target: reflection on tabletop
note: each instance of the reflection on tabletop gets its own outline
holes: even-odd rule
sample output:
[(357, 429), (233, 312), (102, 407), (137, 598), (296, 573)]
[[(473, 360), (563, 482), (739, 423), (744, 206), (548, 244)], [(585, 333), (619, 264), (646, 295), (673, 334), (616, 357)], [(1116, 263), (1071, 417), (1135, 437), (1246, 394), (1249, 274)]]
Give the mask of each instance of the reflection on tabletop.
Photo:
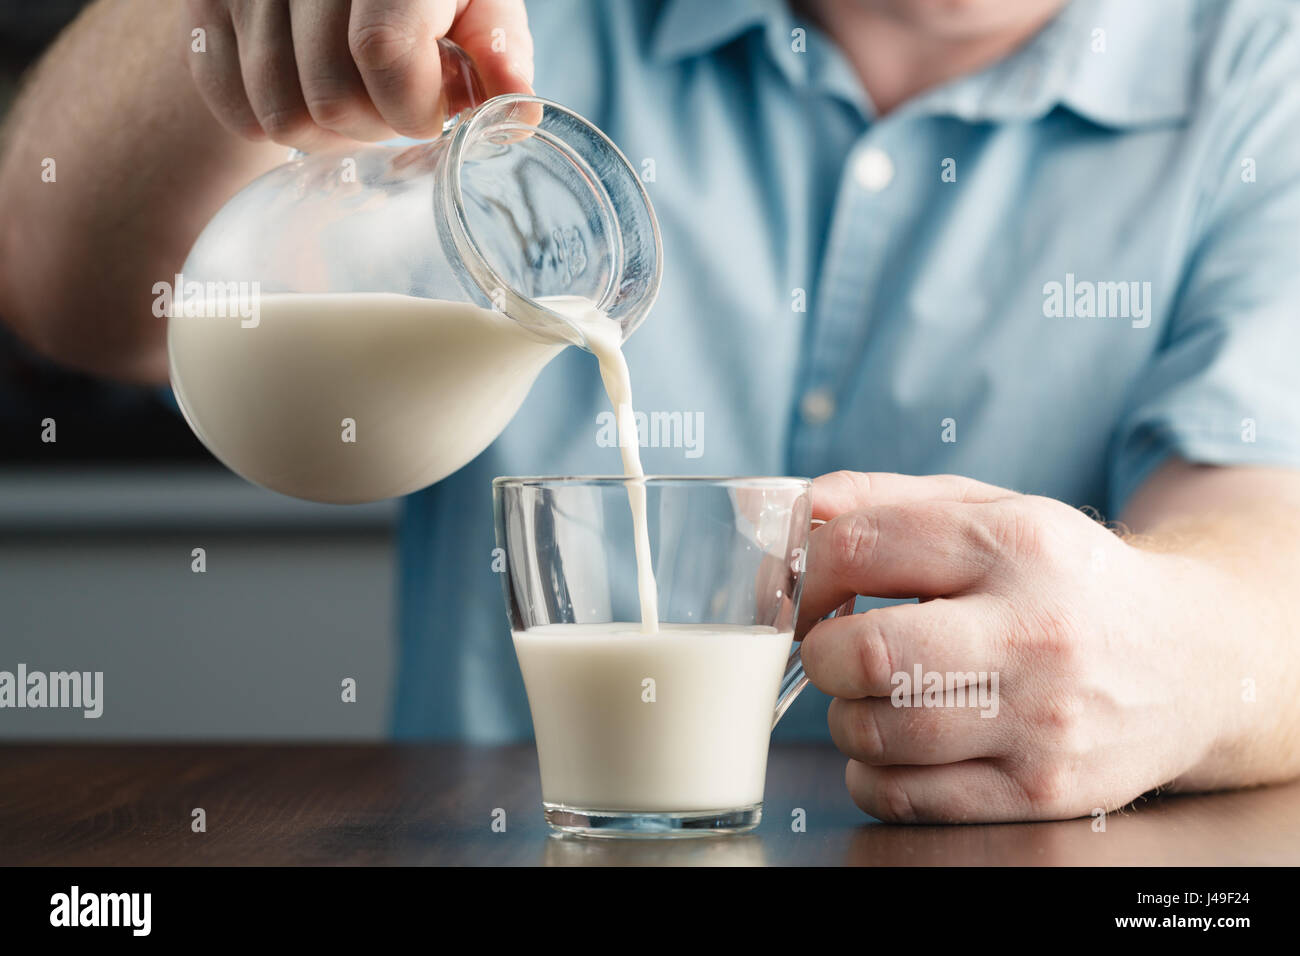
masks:
[(593, 838), (556, 833), (546, 838), (540, 863), (547, 866), (592, 865), (633, 866), (762, 866), (767, 864), (762, 837), (755, 833), (700, 837), (650, 838)]

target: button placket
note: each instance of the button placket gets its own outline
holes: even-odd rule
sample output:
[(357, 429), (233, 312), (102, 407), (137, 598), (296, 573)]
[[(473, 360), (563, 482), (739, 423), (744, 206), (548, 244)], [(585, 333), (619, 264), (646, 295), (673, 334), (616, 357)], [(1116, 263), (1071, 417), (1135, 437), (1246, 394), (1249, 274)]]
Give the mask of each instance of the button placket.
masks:
[(897, 190), (895, 160), (883, 144), (866, 142), (866, 136), (846, 162), (820, 270), (820, 283), (814, 303), (815, 319), (803, 385), (799, 397), (792, 449), (795, 471), (819, 471), (836, 466), (836, 429), (826, 427), (842, 409), (842, 397), (836, 391), (848, 385), (855, 350), (844, 347), (848, 337), (859, 341), (878, 287), (880, 266), (897, 211), (904, 208), (892, 190)]

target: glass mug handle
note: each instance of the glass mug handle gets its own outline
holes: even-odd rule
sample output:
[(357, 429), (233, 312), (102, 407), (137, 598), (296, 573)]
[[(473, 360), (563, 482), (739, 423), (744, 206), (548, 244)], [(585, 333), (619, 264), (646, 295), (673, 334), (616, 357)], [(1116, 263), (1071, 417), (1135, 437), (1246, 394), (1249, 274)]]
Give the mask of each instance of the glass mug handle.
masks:
[[(438, 104), (439, 114), (443, 116), (441, 132), (445, 133), (456, 125), (463, 114), (475, 108), (485, 101), (485, 88), (479, 72), (467, 52), (457, 44), (443, 36), (437, 39), (441, 71), (441, 80)], [(290, 161), (300, 159), (307, 155), (305, 151), (291, 147), (288, 157)]]
[[(809, 682), (802, 664), (800, 642), (793, 650), (788, 658), (777, 701), (772, 725), (773, 729)], [(822, 618), (822, 620), (853, 613), (856, 597), (851, 598)], [(813, 518), (811, 522), (814, 527), (826, 524), (826, 520)], [(805, 573), (804, 568), (798, 568), (800, 574)]]

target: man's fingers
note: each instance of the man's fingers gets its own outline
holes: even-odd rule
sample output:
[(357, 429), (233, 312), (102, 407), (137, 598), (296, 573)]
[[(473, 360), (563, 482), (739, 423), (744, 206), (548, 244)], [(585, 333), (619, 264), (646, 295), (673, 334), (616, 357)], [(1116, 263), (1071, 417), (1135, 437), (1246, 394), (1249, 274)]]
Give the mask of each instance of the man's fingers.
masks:
[(446, 34), (456, 13), (455, 0), (353, 0), (349, 22), (348, 45), (367, 92), (385, 123), (398, 133), (415, 138), (431, 138), (440, 132), (443, 118), (440, 100), (442, 76), (437, 38)]
[[(265, 134), (258, 122), (245, 91), (241, 72), (238, 47), (232, 22), (225, 6), (215, 0), (188, 0), (183, 41), (186, 45), (189, 67), (197, 89), (205, 104), (222, 126), (234, 133), (248, 139), (263, 140)], [(201, 50), (193, 49), (192, 30), (203, 30), (204, 43)]]
[(987, 690), (980, 697), (978, 685), (962, 686), (963, 705), (926, 707), (919, 700), (909, 701), (912, 706), (898, 706), (889, 698), (875, 697), (858, 700), (833, 699), (830, 704), (828, 722), (834, 743), (841, 752), (854, 759), (872, 766), (897, 765), (937, 765), (999, 755), (1005, 740), (1005, 722), (998, 720)]
[(1000, 541), (1011, 514), (997, 503), (978, 505), (929, 500), (918, 502), (877, 506), (841, 514), (811, 532), (807, 565), (808, 575), (802, 591), (800, 634), (854, 594), (891, 598), (948, 596), (959, 594), (977, 586), (1001, 555)]
[(308, 112), (316, 125), (354, 140), (372, 141), (391, 137), (393, 132), (379, 115), (371, 100), (349, 50), (348, 37), (351, 0), (290, 0), (290, 14), (293, 49), (299, 83)]
[(845, 781), (855, 803), (865, 812), (885, 822), (900, 823), (954, 823), (1001, 822), (1025, 819), (1026, 806), (1017, 784), (991, 760), (977, 759), (937, 766), (870, 766), (854, 759), (847, 763)]
[(527, 16), (523, 0), (469, 0), (451, 27), (449, 38), (465, 49), (475, 64), (484, 83), (487, 97), (510, 93), (531, 94), (534, 65), (533, 43), (528, 27)]
[[(191, 70), (202, 98), (222, 124), (245, 137), (270, 139), (308, 150), (328, 148), (354, 140), (378, 140), (396, 134), (427, 139), (439, 134), (446, 114), (466, 107), (463, 76), (444, 76), (438, 38), (445, 36), (465, 48), (482, 80), (481, 96), (532, 92), (533, 51), (522, 0), (300, 0), (258, 2), (242, 0), (229, 6), (210, 0), (189, 0), (191, 26), (206, 30), (206, 52), (190, 54)], [(520, 113), (520, 122), (536, 122), (536, 117)]]
[[(854, 699), (868, 697), (887, 698), (895, 691), (896, 675), (904, 674), (911, 680), (917, 667), (927, 673), (964, 675), (995, 672), (1000, 667), (998, 637), (1003, 627), (996, 603), (990, 598), (974, 595), (955, 599), (937, 599), (918, 604), (894, 605), (822, 621), (811, 628), (804, 637), (801, 654), (805, 671), (814, 685), (833, 697)], [(950, 682), (955, 685), (972, 682), (963, 679)]]
[(232, 7), (232, 20), (239, 49), (239, 64), (245, 91), (258, 123), (272, 141), (305, 149), (320, 145), (325, 132), (316, 127), (306, 107), (298, 81), (293, 49), (288, 7), (278, 2), (268, 3), (245, 2)]
[(811, 493), (814, 517), (828, 520), (844, 512), (872, 506), (931, 500), (976, 503), (993, 501), (1010, 496), (1013, 492), (965, 477), (954, 475), (913, 476), (891, 473), (875, 473), (840, 471), (823, 475), (814, 480)]

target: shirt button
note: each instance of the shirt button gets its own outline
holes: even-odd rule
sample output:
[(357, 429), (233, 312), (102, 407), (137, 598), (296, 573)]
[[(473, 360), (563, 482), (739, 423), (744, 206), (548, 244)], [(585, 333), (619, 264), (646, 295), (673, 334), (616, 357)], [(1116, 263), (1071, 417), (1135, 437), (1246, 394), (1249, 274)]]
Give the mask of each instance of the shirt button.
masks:
[(836, 405), (834, 397), (828, 389), (818, 388), (809, 391), (803, 395), (800, 404), (800, 411), (805, 422), (811, 425), (822, 425), (829, 421), (835, 413)]
[(884, 189), (892, 180), (894, 173), (894, 166), (889, 156), (879, 148), (871, 147), (860, 153), (854, 161), (854, 175), (859, 184), (865, 189), (871, 192), (877, 192)]

